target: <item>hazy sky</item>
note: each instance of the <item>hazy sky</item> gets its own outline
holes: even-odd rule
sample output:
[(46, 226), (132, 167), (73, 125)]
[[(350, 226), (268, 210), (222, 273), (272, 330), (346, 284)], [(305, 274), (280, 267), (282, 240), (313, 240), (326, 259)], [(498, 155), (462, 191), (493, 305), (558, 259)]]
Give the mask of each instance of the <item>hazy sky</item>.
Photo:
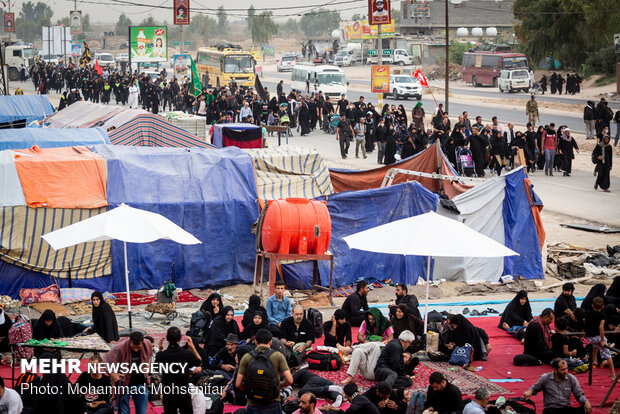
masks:
[[(232, 16), (232, 14), (246, 15), (246, 11), (252, 4), (256, 8), (291, 7), (300, 7), (300, 9), (283, 9), (274, 11), (274, 15), (293, 15), (276, 19), (280, 22), (291, 17), (298, 18), (297, 14), (302, 14), (311, 10), (317, 5), (329, 3), (326, 8), (340, 10), (342, 16), (346, 18), (350, 17), (355, 13), (365, 14), (367, 7), (367, 0), (237, 0), (233, 1), (215, 0), (190, 0), (190, 8), (215, 9), (221, 5), (231, 9), (240, 9), (244, 11), (229, 11), (229, 20), (241, 18), (241, 16)], [(137, 23), (150, 14), (156, 19), (162, 21), (167, 20), (169, 24), (172, 19), (172, 9), (160, 9), (156, 6), (173, 6), (173, 0), (85, 0), (81, 1), (77, 0), (77, 9), (91, 15), (91, 22), (110, 23), (115, 23), (121, 13), (125, 13), (133, 22)], [(69, 15), (74, 6), (74, 0), (43, 0), (51, 6), (54, 12), (53, 21)], [(393, 0), (393, 8), (400, 8), (400, 0)], [(19, 13), (20, 5), (25, 0), (21, 0), (16, 3), (15, 11)], [(124, 3), (139, 3), (150, 6), (130, 6)], [(214, 15), (216, 11), (207, 11), (207, 15)]]

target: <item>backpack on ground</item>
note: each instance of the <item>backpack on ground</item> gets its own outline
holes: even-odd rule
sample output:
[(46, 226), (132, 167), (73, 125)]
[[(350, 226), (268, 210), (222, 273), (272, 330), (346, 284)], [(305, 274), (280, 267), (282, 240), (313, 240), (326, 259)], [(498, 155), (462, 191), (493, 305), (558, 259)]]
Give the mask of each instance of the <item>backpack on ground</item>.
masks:
[(300, 400), (297, 398), (293, 397), (289, 397), (282, 405), (282, 411), (286, 414), (291, 414), (299, 409), (300, 405)]
[(527, 400), (521, 397), (517, 397), (513, 398), (509, 398), (506, 402), (506, 406), (510, 406), (515, 411), (519, 414), (536, 414), (536, 408), (535, 404), (532, 400), (528, 399)]
[(467, 365), (471, 362), (473, 350), (472, 346), (466, 342), (463, 347), (456, 346), (452, 352), (449, 360), (449, 364), (463, 366)]
[(306, 361), (311, 369), (326, 371), (339, 371), (343, 363), (341, 356), (337, 353), (321, 350), (311, 350), (306, 353)]
[(542, 361), (539, 360), (539, 359), (532, 355), (526, 354), (517, 354), (513, 359), (513, 361), (514, 365), (519, 366), (537, 366), (542, 365)]
[(426, 395), (418, 391), (413, 394), (407, 405), (406, 414), (421, 414), (424, 412), (425, 396)]
[[(32, 326), (26, 316), (20, 314), (16, 318), (8, 333), (9, 343), (22, 343), (32, 339)], [(34, 348), (16, 347), (13, 356), (14, 359), (25, 358), (31, 358), (34, 354)]]
[(243, 381), (246, 397), (254, 403), (263, 404), (270, 404), (280, 395), (279, 388), (279, 379), (275, 369), (270, 360), (270, 356), (274, 351), (269, 349), (262, 352), (254, 351), (250, 352), (252, 359), (248, 364)]
[(315, 336), (315, 340), (323, 336), (323, 317), (320, 311), (314, 308), (309, 308), (307, 311), (307, 319), (313, 324)]

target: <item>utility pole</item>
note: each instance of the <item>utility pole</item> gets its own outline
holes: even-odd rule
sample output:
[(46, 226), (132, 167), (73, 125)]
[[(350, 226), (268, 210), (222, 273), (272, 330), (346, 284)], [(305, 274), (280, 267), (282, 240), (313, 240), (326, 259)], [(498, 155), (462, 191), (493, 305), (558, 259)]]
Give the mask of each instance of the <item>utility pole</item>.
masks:
[(380, 23), (378, 26), (377, 36), (378, 42), (377, 54), (378, 53), (377, 59), (378, 65), (382, 65), (382, 56), (383, 52), (382, 45), (382, 26)]
[(449, 112), (449, 0), (445, 0), (445, 112)]
[(183, 35), (183, 25), (180, 25), (180, 35), (181, 39), (180, 46), (180, 52), (182, 55), (183, 51), (184, 42)]
[[(8, 12), (11, 13), (11, 0), (8, 0)], [(10, 45), (11, 43), (11, 32), (9, 32), (8, 35), (8, 41)]]

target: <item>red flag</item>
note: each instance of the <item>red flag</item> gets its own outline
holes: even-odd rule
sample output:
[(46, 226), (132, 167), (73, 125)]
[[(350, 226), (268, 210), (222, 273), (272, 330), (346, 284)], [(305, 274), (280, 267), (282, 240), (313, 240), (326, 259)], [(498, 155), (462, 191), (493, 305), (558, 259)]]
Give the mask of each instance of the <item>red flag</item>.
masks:
[(97, 73), (101, 76), (102, 76), (103, 69), (102, 68), (99, 64), (97, 59), (96, 58), (94, 67)]
[(422, 86), (428, 88), (428, 81), (424, 74), (422, 73), (420, 69), (417, 69), (413, 76), (419, 80)]

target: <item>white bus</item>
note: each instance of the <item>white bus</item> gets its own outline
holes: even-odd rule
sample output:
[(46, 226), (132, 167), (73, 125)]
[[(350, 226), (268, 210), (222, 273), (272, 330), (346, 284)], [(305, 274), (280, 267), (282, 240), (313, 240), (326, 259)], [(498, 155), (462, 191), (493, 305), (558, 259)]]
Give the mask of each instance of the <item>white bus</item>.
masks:
[(291, 83), (291, 87), (296, 90), (305, 91), (308, 93), (317, 93), (322, 90), (324, 96), (340, 98), (341, 94), (347, 94), (347, 83), (343, 70), (336, 66), (328, 65), (314, 66), (296, 64), (292, 70)]

